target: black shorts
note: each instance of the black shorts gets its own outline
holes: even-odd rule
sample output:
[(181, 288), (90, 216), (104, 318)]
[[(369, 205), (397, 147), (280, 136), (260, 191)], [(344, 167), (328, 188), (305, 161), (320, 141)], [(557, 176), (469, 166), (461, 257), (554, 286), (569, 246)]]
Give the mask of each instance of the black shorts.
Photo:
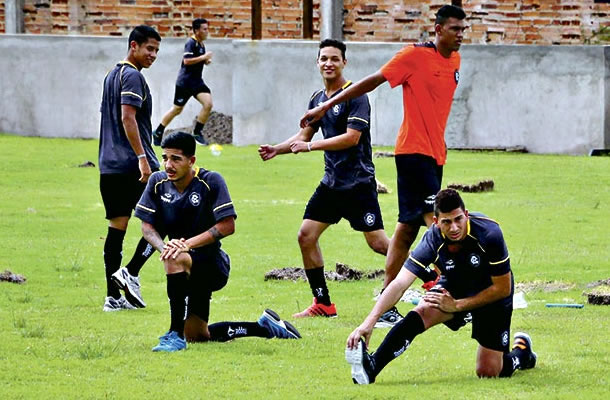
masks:
[(212, 292), (220, 290), (227, 284), (230, 270), (230, 258), (225, 252), (220, 250), (213, 252), (192, 251), (188, 252), (192, 259), (192, 265), (189, 279), (188, 298), (187, 315), (194, 314), (206, 322), (209, 318), (210, 302)]
[[(508, 302), (501, 300), (470, 311), (454, 313), (454, 317), (450, 320), (444, 323), (448, 327), (454, 331), (458, 330), (469, 322), (472, 322), (472, 332), (471, 337), (476, 340), (482, 346), (486, 348), (498, 351), (505, 352), (509, 351), (509, 338), (512, 314), (512, 302)], [(440, 286), (446, 288), (451, 294), (451, 288), (447, 286), (446, 282), (442, 276), (439, 281), (432, 290)]]
[(147, 184), (139, 181), (141, 175), (139, 172), (128, 174), (100, 174), (100, 190), (106, 213), (106, 219), (112, 219), (117, 217), (130, 216), (141, 196)]
[(399, 214), (398, 221), (402, 223), (416, 224), (424, 226), (423, 214), (433, 212), (435, 197), (441, 187), (443, 166), (438, 166), (434, 158), (419, 154), (397, 154), (395, 159), (397, 174), (397, 183)]
[(349, 221), (352, 228), (357, 231), (366, 232), (371, 232), (376, 230), (383, 229), (383, 222), (378, 200), (378, 195), (375, 182), (370, 183), (358, 184), (353, 188), (345, 190), (340, 190), (332, 189), (321, 183), (316, 189), (309, 201), (306, 207), (303, 218), (330, 224), (336, 224), (343, 218)]
[(211, 93), (211, 91), (205, 83), (201, 82), (201, 83), (191, 87), (176, 86), (175, 89), (174, 101), (174, 105), (178, 106), (183, 107), (191, 97), (195, 97), (200, 93)]

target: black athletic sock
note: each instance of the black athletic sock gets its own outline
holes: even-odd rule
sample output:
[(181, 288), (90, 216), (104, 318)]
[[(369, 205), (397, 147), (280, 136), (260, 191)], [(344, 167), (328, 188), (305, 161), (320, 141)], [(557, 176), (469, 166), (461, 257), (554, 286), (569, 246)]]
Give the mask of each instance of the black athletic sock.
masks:
[(391, 361), (400, 355), (406, 350), (417, 335), (425, 331), (425, 327), (421, 317), (416, 311), (410, 311), (403, 319), (390, 330), (379, 347), (371, 357), (374, 363), (374, 371), (376, 375)]
[(154, 248), (143, 238), (141, 238), (131, 259), (126, 267), (131, 276), (138, 276), (141, 269), (146, 262), (154, 252)]
[(324, 266), (310, 269), (304, 269), (313, 295), (319, 303), (329, 306), (331, 305), (330, 295), (327, 287), (324, 274)]
[(187, 272), (181, 272), (179, 273), (166, 275), (167, 279), (167, 290), (170, 306), (171, 325), (169, 330), (178, 332), (180, 337), (184, 337), (184, 322), (186, 310), (186, 302), (188, 283)]
[(194, 128), (193, 133), (195, 136), (199, 136), (202, 135), (202, 131), (204, 124), (205, 123), (202, 123), (197, 120)]
[(528, 352), (519, 348), (514, 348), (512, 351), (503, 355), (503, 367), (498, 377), (511, 377), (515, 370), (522, 368), (520, 367), (527, 362), (530, 356)]
[(111, 275), (119, 269), (122, 259), (122, 246), (125, 235), (125, 231), (110, 227), (108, 227), (108, 231), (104, 246), (104, 252), (103, 252), (107, 289), (107, 296), (111, 296), (117, 299), (121, 297), (120, 291), (111, 279)]
[(166, 127), (164, 126), (160, 123), (156, 129), (155, 132), (157, 135), (161, 134), (161, 135), (163, 134)]
[(245, 337), (258, 337), (269, 338), (269, 330), (255, 322), (220, 322), (209, 325), (208, 327), (210, 334), (210, 340), (221, 342), (225, 342), (234, 339)]

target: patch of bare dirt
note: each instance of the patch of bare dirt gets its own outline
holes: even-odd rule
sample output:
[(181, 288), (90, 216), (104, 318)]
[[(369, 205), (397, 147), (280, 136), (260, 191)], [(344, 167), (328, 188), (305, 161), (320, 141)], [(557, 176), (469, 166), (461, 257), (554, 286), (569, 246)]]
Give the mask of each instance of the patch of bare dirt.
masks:
[(549, 292), (566, 291), (571, 289), (575, 287), (575, 284), (571, 283), (562, 282), (554, 281), (534, 281), (530, 282), (522, 282), (516, 283), (515, 288), (515, 292), (520, 291), (526, 292), (539, 291)]
[[(377, 279), (384, 276), (384, 270), (376, 270), (367, 272), (358, 270), (349, 266), (349, 265), (337, 262), (336, 264), (335, 271), (325, 271), (325, 276), (327, 280), (340, 281), (370, 279)], [(304, 269), (299, 267), (288, 267), (284, 268), (274, 269), (265, 274), (264, 280), (289, 280), (293, 281), (302, 280), (307, 281)]]
[(493, 191), (494, 187), (494, 180), (484, 180), (474, 184), (469, 185), (457, 183), (448, 184), (447, 187), (453, 189), (463, 192), (482, 192)]
[(27, 279), (24, 276), (19, 274), (15, 274), (8, 270), (3, 271), (5, 272), (0, 273), (0, 281), (4, 281), (12, 283), (22, 284), (26, 282)]
[(385, 194), (390, 193), (390, 192), (387, 186), (380, 181), (376, 179), (376, 185), (378, 194), (379, 193)]
[[(232, 144), (232, 139), (233, 125), (232, 116), (218, 112), (212, 111), (206, 123), (203, 128), (203, 136), (210, 144), (214, 143), (221, 144)], [(195, 122), (194, 120), (192, 126), (172, 129), (166, 129), (164, 136), (170, 133), (177, 131), (187, 132), (192, 134)]]

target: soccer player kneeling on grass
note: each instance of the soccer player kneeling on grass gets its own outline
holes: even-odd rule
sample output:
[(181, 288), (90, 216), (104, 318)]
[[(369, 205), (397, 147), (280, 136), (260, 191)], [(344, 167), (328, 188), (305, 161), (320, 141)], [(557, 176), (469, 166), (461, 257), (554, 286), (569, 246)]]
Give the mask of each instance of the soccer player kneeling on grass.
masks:
[[(143, 236), (161, 255), (167, 277), (167, 290), (170, 306), (171, 324), (168, 332), (160, 337), (160, 343), (152, 350), (170, 352), (186, 349), (186, 342), (215, 341), (226, 341), (241, 337), (254, 336), (267, 338), (298, 339), (301, 335), (290, 323), (281, 320), (273, 310), (266, 309), (257, 322), (220, 322), (208, 326), (209, 309), (212, 292), (223, 288), (229, 278), (230, 258), (221, 248), (220, 239), (234, 233), (236, 213), (224, 180), (218, 173), (195, 167), (195, 139), (185, 132), (176, 132), (167, 136), (161, 143), (164, 172), (157, 172), (151, 175), (146, 188), (136, 207), (136, 216), (141, 219)], [(168, 234), (169, 242), (164, 242), (160, 234), (160, 230)]]
[[(420, 243), (410, 255), (396, 279), (391, 282), (363, 323), (350, 334), (347, 341), (346, 358), (352, 367), (352, 380), (359, 385), (373, 383), (376, 377), (387, 364), (406, 350), (417, 335), (440, 323), (456, 331), (472, 319), (472, 336), (480, 344), (477, 353), (476, 372), (479, 377), (510, 377), (516, 369), (529, 369), (535, 367), (537, 356), (532, 350), (532, 341), (528, 334), (519, 332), (515, 334), (513, 348), (509, 353), (509, 338), (513, 301), (514, 282), (507, 249), (501, 230), (496, 222), (479, 213), (468, 213), (460, 196), (454, 189), (444, 189), (436, 195), (434, 211), (434, 223), (425, 233)], [(391, 329), (375, 353), (369, 354), (366, 350), (376, 322), (381, 314), (396, 304), (404, 292), (418, 277), (427, 282), (438, 277), (430, 266), (434, 263), (441, 273), (436, 285), (429, 290), (415, 309)]]

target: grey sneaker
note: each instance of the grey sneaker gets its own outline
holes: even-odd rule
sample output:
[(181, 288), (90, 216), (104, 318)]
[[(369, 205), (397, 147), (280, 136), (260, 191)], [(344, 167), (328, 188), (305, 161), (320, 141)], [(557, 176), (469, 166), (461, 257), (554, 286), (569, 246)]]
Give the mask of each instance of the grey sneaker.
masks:
[(120, 289), (125, 291), (125, 295), (128, 301), (133, 305), (139, 308), (145, 308), (146, 304), (143, 300), (141, 293), (141, 289), (139, 277), (131, 276), (125, 267), (123, 267), (110, 276), (113, 281)]
[(112, 296), (107, 296), (105, 300), (103, 307), (103, 311), (108, 312), (136, 309), (133, 305), (128, 302), (125, 297), (122, 296), (118, 299), (113, 298)]
[(364, 340), (360, 339), (358, 346), (354, 349), (345, 348), (345, 356), (346, 360), (351, 366), (351, 371), (352, 379), (355, 384), (367, 384), (374, 383), (375, 381), (373, 362), (370, 355), (366, 352)]
[(396, 307), (392, 307), (392, 308), (385, 312), (379, 319), (375, 324), (375, 328), (385, 328), (389, 327), (390, 328), (394, 326), (404, 318), (399, 312)]

